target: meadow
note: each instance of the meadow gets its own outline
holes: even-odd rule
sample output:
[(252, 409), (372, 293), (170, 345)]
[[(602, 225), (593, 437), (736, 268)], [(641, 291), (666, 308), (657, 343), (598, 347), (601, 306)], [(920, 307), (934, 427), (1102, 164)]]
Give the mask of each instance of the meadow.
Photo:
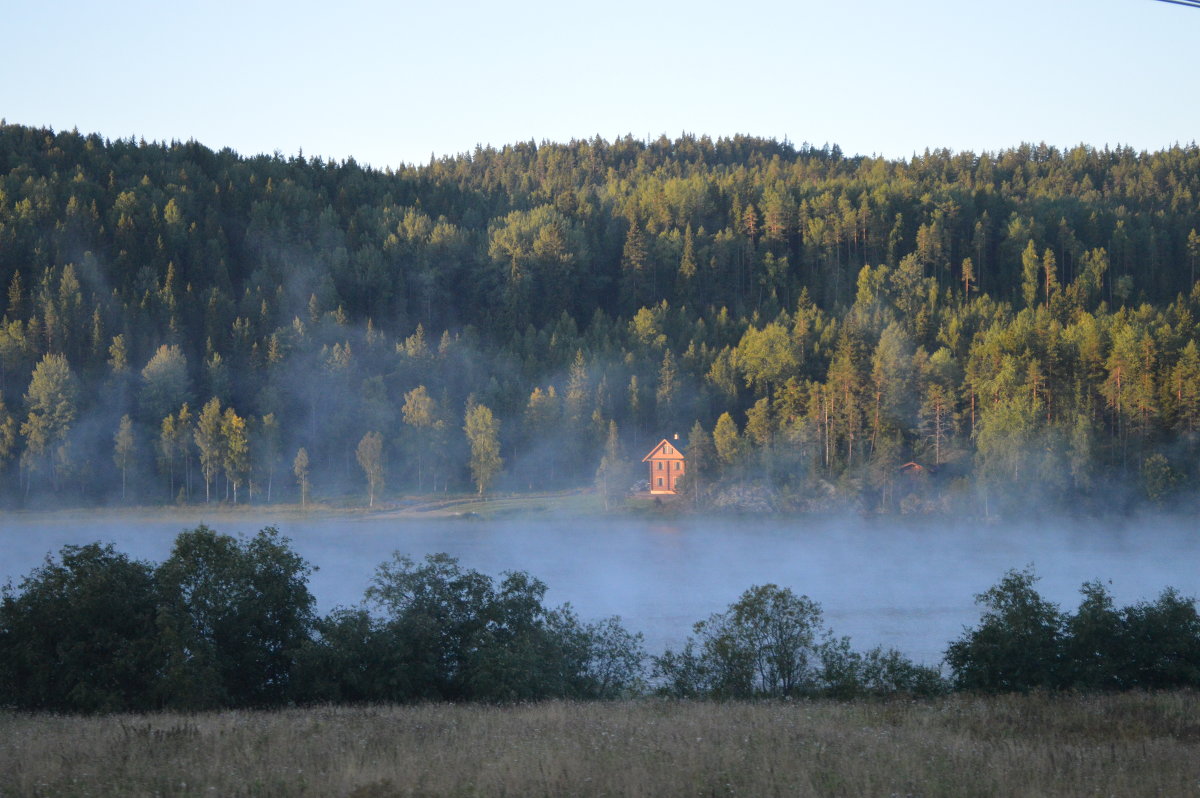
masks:
[(552, 702), (510, 706), (426, 705), (100, 716), (0, 713), (0, 796), (353, 796), (360, 798), (419, 795), (628, 796), (750, 795), (755, 796), (962, 796), (1193, 795), (1200, 792), (1200, 692), (1176, 692), (1109, 695), (1032, 694), (991, 697), (953, 696), (927, 701), (816, 701), (732, 703), (644, 700), (604, 703)]

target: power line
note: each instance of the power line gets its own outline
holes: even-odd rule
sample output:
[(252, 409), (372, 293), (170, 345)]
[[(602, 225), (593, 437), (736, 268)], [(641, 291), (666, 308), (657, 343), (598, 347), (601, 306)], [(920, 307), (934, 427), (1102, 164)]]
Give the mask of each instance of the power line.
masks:
[(1157, 0), (1160, 2), (1170, 3), (1193, 8), (1200, 8), (1200, 0)]

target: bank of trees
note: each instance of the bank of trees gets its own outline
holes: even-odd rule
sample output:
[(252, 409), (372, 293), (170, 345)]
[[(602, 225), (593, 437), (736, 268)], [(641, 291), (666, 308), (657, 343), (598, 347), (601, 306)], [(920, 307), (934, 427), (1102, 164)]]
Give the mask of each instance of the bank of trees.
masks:
[(41, 710), (98, 712), (161, 709), (193, 710), (226, 707), (271, 707), (295, 703), (442, 700), (510, 701), (543, 698), (612, 698), (641, 690), (643, 654), (640, 637), (625, 630), (616, 618), (584, 623), (567, 607), (545, 607), (545, 584), (523, 572), (507, 573), (500, 581), (463, 567), (447, 555), (432, 555), (420, 564), (399, 556), (380, 567), (362, 605), (318, 616), (307, 582), (312, 569), (272, 527), (249, 538), (234, 538), (202, 526), (179, 534), (169, 557), (159, 565), (135, 560), (107, 545), (68, 546), (0, 595), (0, 705)]
[[(17, 503), (301, 498), (305, 488), (287, 474), (301, 448), (309, 459), (304, 483), (316, 493), (550, 488), (593, 483), (615, 421), (622, 455), (635, 460), (660, 437), (699, 426), (717, 447), (693, 505), (1002, 513), (1014, 495), (1100, 509), (1192, 497), (1200, 479), (1200, 365), (1195, 267), (1200, 255), (1200, 153), (1194, 145), (1156, 152), (1024, 145), (993, 154), (932, 151), (902, 162), (745, 137), (523, 143), (385, 172), (317, 159), (243, 156), (190, 143), (153, 144), (6, 125), (0, 135), (0, 502)], [(370, 432), (380, 432), (386, 484), (358, 464), (357, 446)], [(483, 446), (467, 430), (488, 429), (498, 448)]]
[(168, 558), (157, 564), (132, 559), (108, 545), (67, 546), (18, 582), (0, 591), (0, 707), (67, 712), (185, 710), (301, 704), (448, 701), (514, 702), (549, 698), (604, 699), (654, 694), (678, 698), (741, 699), (886, 696), (929, 697), (953, 690), (992, 692), (1043, 690), (1108, 691), (1200, 688), (1200, 619), (1194, 599), (1167, 588), (1156, 601), (1117, 608), (1100, 582), (1087, 583), (1077, 612), (1066, 614), (1037, 594), (1032, 571), (1011, 571), (980, 597), (981, 621), (948, 646), (943, 669), (914, 663), (896, 650), (858, 651), (824, 625), (820, 606), (810, 598), (773, 584), (752, 587), (726, 609), (696, 624), (684, 647), (647, 659), (640, 636), (614, 618), (584, 622), (568, 606), (546, 607), (546, 585), (526, 572), (507, 572), (498, 579), (464, 567), (448, 554), (432, 554), (417, 562), (398, 553), (377, 568), (361, 604), (318, 615), (307, 581), (314, 568), (272, 527), (248, 538), (228, 536), (202, 526), (179, 534)]
[(983, 609), (981, 622), (948, 647), (946, 661), (952, 670), (955, 685), (962, 689), (995, 692), (1027, 691), (1037, 689), (1069, 689), (1085, 691), (1150, 690), (1200, 685), (1200, 619), (1194, 599), (1168, 588), (1155, 600), (1118, 608), (1103, 583), (1097, 580), (1081, 586), (1081, 602), (1075, 613), (1067, 613), (1042, 597), (1035, 588), (1036, 577), (1031, 570), (1009, 571), (1000, 582), (976, 598)]

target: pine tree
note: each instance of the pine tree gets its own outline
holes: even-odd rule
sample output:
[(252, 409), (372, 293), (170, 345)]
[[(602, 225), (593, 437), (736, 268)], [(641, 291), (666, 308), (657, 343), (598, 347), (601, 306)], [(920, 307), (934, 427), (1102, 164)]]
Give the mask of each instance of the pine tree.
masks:
[(610, 510), (613, 503), (623, 493), (627, 477), (626, 461), (621, 456), (617, 422), (610, 420), (603, 454), (595, 478), (596, 485), (602, 496), (605, 510)]
[(1039, 285), (1039, 275), (1042, 270), (1042, 260), (1038, 257), (1034, 241), (1030, 239), (1021, 256), (1022, 272), (1021, 289), (1025, 307), (1033, 308), (1036, 304)]

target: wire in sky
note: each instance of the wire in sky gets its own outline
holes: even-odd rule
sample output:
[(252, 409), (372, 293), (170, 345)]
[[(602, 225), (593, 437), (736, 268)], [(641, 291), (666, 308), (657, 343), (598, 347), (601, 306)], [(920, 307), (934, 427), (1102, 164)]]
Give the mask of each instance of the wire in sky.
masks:
[(1195, 8), (1200, 8), (1200, 0), (1157, 0), (1160, 2), (1164, 2)]

